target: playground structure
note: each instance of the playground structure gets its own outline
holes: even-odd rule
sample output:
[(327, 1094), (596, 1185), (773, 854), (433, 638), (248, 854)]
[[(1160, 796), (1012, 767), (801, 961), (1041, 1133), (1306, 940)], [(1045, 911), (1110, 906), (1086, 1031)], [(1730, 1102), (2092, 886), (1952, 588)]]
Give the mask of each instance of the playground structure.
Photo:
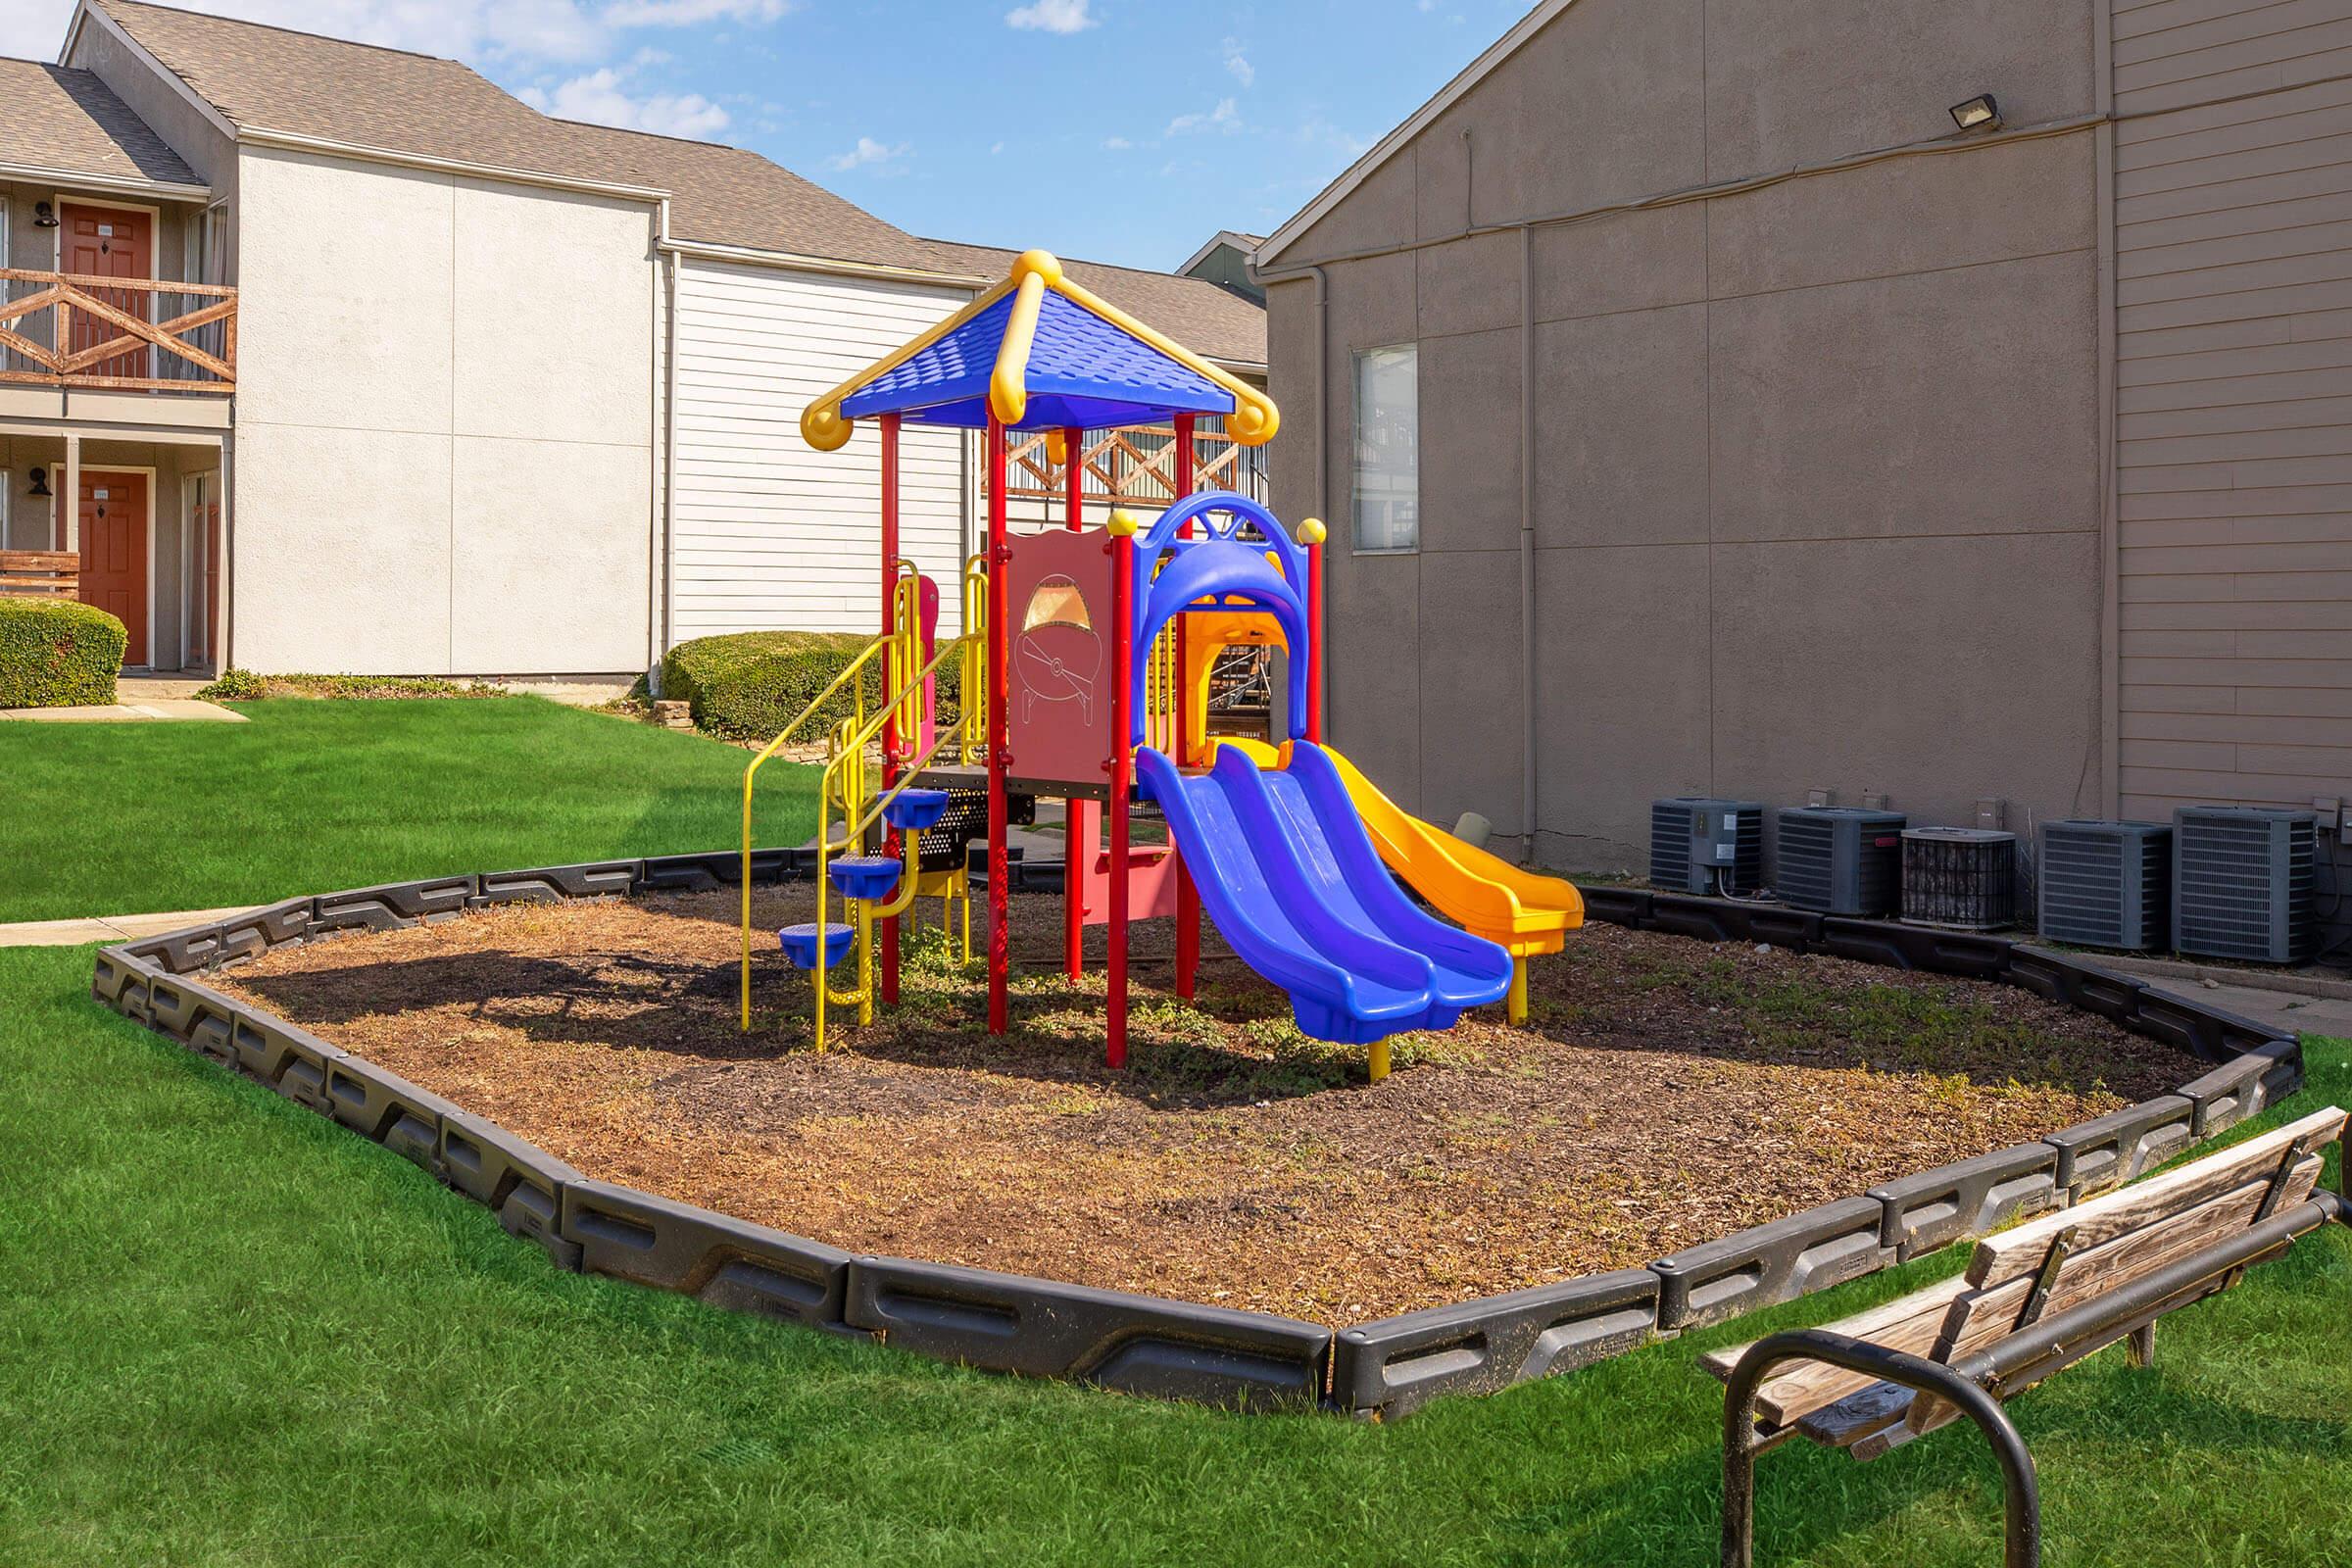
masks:
[[(830, 1007), (854, 1007), (861, 1024), (898, 1000), (901, 918), (918, 894), (962, 902), (968, 958), (966, 856), (975, 818), (934, 857), (921, 841), (960, 802), (984, 801), (989, 859), (988, 1030), (1007, 1028), (1007, 831), (1015, 802), (1065, 801), (1064, 964), (1077, 977), (1086, 924), (1107, 927), (1106, 1061), (1126, 1063), (1129, 921), (1173, 915), (1176, 994), (1194, 996), (1203, 907), (1240, 958), (1290, 995), (1298, 1027), (1315, 1038), (1367, 1046), (1373, 1079), (1387, 1075), (1391, 1035), (1448, 1027), (1465, 1009), (1506, 1001), (1513, 1023), (1525, 1021), (1527, 960), (1559, 948), (1584, 911), (1571, 884), (1526, 872), (1408, 815), (1321, 739), (1322, 523), (1287, 528), (1266, 508), (1236, 493), (1194, 490), (1193, 434), (1200, 416), (1219, 417), (1245, 446), (1271, 439), (1280, 419), (1270, 399), (1070, 282), (1051, 254), (1029, 251), (998, 286), (808, 407), (801, 432), (817, 450), (838, 451), (868, 418), (880, 429), (882, 626), (873, 643), (748, 765), (744, 779), (742, 1026), (751, 1028), (751, 818), (758, 770), (838, 692), (850, 690), (853, 713), (832, 728), (820, 801), (817, 918), (778, 933), (786, 959), (812, 974), (818, 1050)], [(987, 432), (988, 547), (963, 565), (960, 635), (937, 639), (937, 588), (900, 554), (899, 439), (906, 422)], [(1147, 525), (1119, 513), (1101, 530), (1085, 526), (1081, 450), (1086, 430), (1172, 424), (1173, 505)], [(1208, 734), (1208, 686), (1218, 652), (1234, 645), (1280, 646), (1289, 654), (1287, 693), (1264, 742)], [(1015, 539), (1007, 529), (1007, 432), (1042, 429), (1068, 474), (1066, 526)], [(936, 722), (932, 678), (951, 657), (960, 660), (962, 711), (953, 726)], [(1129, 817), (1138, 799), (1157, 804), (1170, 829), (1166, 847), (1132, 844)], [(882, 696), (869, 715), (862, 692), (868, 667), (878, 669)], [(1399, 876), (1462, 929), (1432, 916), (1396, 884)], [(849, 918), (828, 918), (834, 893)]]

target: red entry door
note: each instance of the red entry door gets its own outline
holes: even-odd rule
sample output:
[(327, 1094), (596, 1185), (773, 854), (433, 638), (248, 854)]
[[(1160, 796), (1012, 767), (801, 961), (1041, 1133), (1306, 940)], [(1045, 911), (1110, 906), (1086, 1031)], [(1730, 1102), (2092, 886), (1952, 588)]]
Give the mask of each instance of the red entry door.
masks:
[[(63, 271), (74, 275), (150, 280), (154, 277), (151, 216), (144, 212), (69, 203), (60, 208)], [(149, 377), (151, 350), (143, 347), (90, 365), (80, 373), (101, 376), (140, 378)], [(121, 327), (78, 310), (73, 314), (70, 346), (75, 353), (122, 335)], [(151, 318), (151, 293), (144, 289), (90, 288), (93, 296), (124, 314), (144, 319)]]
[(79, 599), (118, 617), (127, 630), (124, 665), (146, 665), (149, 662), (147, 631), (148, 582), (148, 478), (142, 473), (85, 469), (80, 474), (78, 503), (80, 543)]

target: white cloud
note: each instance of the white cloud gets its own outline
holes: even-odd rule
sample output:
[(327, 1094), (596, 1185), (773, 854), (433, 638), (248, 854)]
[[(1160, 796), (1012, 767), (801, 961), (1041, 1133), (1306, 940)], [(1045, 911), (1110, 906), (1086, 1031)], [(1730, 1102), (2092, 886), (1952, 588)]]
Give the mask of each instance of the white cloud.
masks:
[(1113, 135), (1102, 140), (1102, 146), (1106, 150), (1117, 151), (1131, 150), (1135, 144), (1126, 137)]
[(1224, 67), (1246, 89), (1253, 84), (1255, 76), (1254, 67), (1247, 57), (1239, 40), (1229, 35), (1222, 40), (1221, 48)]
[(830, 168), (839, 172), (895, 164), (911, 155), (911, 146), (906, 143), (888, 145), (862, 134), (852, 149), (827, 161)]
[[(793, 0), (172, 0), (193, 10), (466, 61), (502, 60), (565, 64), (594, 62), (618, 52), (624, 34), (639, 29), (693, 26), (716, 22), (770, 23), (788, 14)], [(54, 59), (71, 14), (71, 0), (0, 0), (0, 55)]]
[(1091, 15), (1091, 0), (1035, 0), (1005, 13), (1006, 24), (1016, 29), (1045, 31), (1059, 34), (1073, 34), (1099, 24), (1099, 19)]
[(516, 95), (534, 108), (557, 117), (693, 139), (709, 139), (730, 125), (728, 112), (698, 93), (633, 95), (627, 90), (624, 73), (609, 67), (564, 81), (550, 92), (528, 87)]
[(1210, 111), (1179, 115), (1169, 122), (1166, 133), (1172, 135), (1211, 129), (1232, 133), (1243, 128), (1236, 98), (1227, 97), (1220, 100)]
[(603, 21), (615, 27), (685, 26), (719, 21), (768, 23), (780, 20), (790, 9), (790, 0), (613, 0), (601, 14)]

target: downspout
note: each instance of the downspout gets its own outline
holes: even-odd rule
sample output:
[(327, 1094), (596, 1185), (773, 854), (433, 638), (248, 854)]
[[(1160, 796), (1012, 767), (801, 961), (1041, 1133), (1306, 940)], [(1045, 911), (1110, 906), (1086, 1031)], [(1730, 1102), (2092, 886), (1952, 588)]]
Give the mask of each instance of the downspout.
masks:
[(656, 696), (661, 696), (662, 668), (673, 640), (674, 587), (674, 529), (676, 482), (678, 258), (675, 250), (663, 249), (664, 266), (663, 373), (662, 378), (662, 494), (661, 520), (659, 649), (648, 679)]
[[(1329, 332), (1328, 273), (1320, 264), (1303, 269), (1314, 278), (1316, 406), (1318, 413), (1318, 446), (1314, 467), (1314, 511), (1310, 514), (1332, 526), (1329, 508), (1329, 468), (1331, 460), (1328, 336)], [(1330, 740), (1333, 718), (1330, 672), (1332, 643), (1327, 623), (1312, 628), (1313, 645), (1319, 656), (1314, 660), (1312, 677), (1315, 683), (1316, 710), (1321, 716), (1320, 739)], [(1324, 596), (1324, 621), (1329, 621), (1329, 592)], [(1348, 535), (1352, 552), (1352, 522), (1350, 518)]]
[(1539, 709), (1537, 692), (1535, 506), (1535, 350), (1533, 226), (1520, 228), (1520, 290), (1522, 295), (1520, 404), (1521, 431), (1519, 559), (1521, 632), (1522, 736), (1521, 815), (1524, 837), (1523, 860), (1537, 864), (1538, 755)]

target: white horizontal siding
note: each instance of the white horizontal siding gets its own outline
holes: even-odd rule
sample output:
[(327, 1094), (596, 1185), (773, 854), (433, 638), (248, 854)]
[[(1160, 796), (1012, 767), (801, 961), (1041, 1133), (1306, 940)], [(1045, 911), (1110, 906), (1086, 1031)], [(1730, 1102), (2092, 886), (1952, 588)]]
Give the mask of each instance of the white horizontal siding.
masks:
[(2189, 800), (2303, 805), (2352, 778), (2352, 27), (2340, 0), (2120, 0), (2115, 9), (2117, 104), (2127, 118), (2117, 128), (2119, 785), (2126, 813), (2154, 816)]
[[(798, 428), (806, 404), (967, 302), (969, 292), (684, 261), (678, 282), (673, 628), (676, 639), (753, 630), (873, 631), (879, 626), (879, 434), (862, 423), (847, 448), (828, 455), (808, 447)], [(940, 584), (942, 635), (957, 631), (967, 465), (961, 433), (908, 428), (902, 444), (901, 550)]]

